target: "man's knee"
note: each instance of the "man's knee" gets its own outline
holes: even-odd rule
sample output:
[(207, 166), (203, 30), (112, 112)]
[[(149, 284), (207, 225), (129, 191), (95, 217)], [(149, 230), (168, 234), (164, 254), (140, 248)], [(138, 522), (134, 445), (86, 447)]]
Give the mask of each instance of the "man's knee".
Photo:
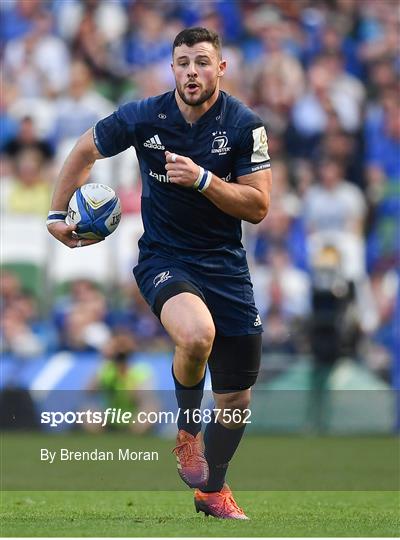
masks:
[(183, 350), (190, 359), (207, 360), (211, 351), (213, 342), (215, 337), (215, 328), (212, 322), (205, 322), (195, 325), (187, 324), (183, 324), (176, 333), (176, 339), (175, 346)]
[(235, 430), (241, 428), (246, 425), (248, 417), (248, 410), (250, 403), (250, 397), (251, 393), (249, 388), (247, 390), (226, 394), (220, 394), (214, 393), (216, 408), (220, 410), (218, 421), (226, 428)]
[(221, 394), (214, 393), (215, 401), (217, 408), (231, 411), (235, 410), (242, 411), (247, 410), (250, 404), (251, 394), (251, 390), (247, 389), (242, 391), (229, 393)]
[(164, 305), (161, 314), (161, 321), (171, 337), (178, 350), (183, 352), (185, 357), (190, 360), (199, 361), (206, 361), (210, 355), (215, 335), (215, 326), (211, 315), (204, 301), (199, 297), (189, 293), (183, 293), (169, 299)]

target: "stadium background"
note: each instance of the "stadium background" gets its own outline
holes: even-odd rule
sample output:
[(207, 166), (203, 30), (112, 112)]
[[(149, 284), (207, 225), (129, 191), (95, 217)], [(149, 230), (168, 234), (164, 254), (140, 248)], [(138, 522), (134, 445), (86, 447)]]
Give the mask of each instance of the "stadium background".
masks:
[[(122, 199), (123, 217), (119, 229), (105, 243), (82, 250), (69, 250), (49, 237), (44, 225), (57, 170), (79, 135), (124, 102), (173, 89), (170, 67), (171, 40), (185, 26), (200, 25), (221, 32), (228, 69), (222, 87), (254, 108), (266, 123), (273, 168), (273, 201), (268, 218), (258, 225), (244, 225), (244, 240), (252, 270), (256, 299), (265, 326), (262, 367), (258, 384), (260, 392), (255, 430), (392, 432), (400, 427), (394, 389), (400, 389), (399, 285), (398, 252), (400, 153), (398, 10), (393, 0), (344, 0), (196, 1), (6, 0), (1, 3), (1, 190), (1, 387), (3, 400), (22, 390), (88, 390), (116, 342), (123, 339), (135, 366), (131, 373), (139, 389), (171, 389), (170, 371), (171, 345), (161, 327), (138, 294), (131, 272), (137, 257), (137, 240), (141, 233), (139, 168), (133, 151), (96, 163), (90, 179), (111, 185)], [(329, 348), (345, 333), (340, 358), (313, 357), (313, 331), (320, 316), (315, 300), (320, 271), (331, 270), (349, 294), (342, 326), (336, 326), (324, 342)], [(328, 421), (312, 413), (325, 403), (323, 393), (327, 390), (353, 392), (354, 400), (338, 406)], [(287, 391), (298, 397), (271, 404), (269, 390)], [(335, 309), (327, 314), (331, 321), (339, 318)], [(125, 330), (135, 339), (127, 344)], [(376, 395), (384, 395), (377, 408)]]

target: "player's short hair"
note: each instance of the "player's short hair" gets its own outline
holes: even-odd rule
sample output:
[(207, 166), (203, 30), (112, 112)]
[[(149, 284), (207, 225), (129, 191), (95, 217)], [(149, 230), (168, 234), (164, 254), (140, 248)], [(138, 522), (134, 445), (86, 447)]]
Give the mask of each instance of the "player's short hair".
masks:
[(218, 34), (212, 30), (202, 27), (194, 27), (185, 29), (178, 34), (175, 38), (173, 43), (172, 54), (174, 53), (175, 48), (180, 46), (184, 44), (190, 47), (202, 42), (207, 42), (211, 43), (216, 50), (220, 58), (222, 54), (221, 50), (222, 48), (221, 40)]

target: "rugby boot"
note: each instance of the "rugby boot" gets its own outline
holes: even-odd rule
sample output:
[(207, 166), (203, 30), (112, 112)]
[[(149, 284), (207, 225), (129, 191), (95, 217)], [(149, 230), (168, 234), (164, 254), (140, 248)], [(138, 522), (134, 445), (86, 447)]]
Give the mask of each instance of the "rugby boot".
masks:
[(176, 442), (176, 447), (172, 450), (176, 457), (178, 473), (184, 482), (191, 488), (198, 488), (203, 487), (208, 483), (209, 471), (208, 464), (203, 453), (201, 433), (200, 432), (195, 436), (183, 430), (179, 430)]
[(211, 492), (207, 493), (203, 492), (198, 489), (195, 489), (194, 502), (197, 513), (201, 511), (205, 513), (206, 516), (210, 515), (217, 518), (224, 519), (248, 520), (249, 519), (245, 514), (242, 509), (238, 506), (228, 485), (225, 483), (220, 492)]

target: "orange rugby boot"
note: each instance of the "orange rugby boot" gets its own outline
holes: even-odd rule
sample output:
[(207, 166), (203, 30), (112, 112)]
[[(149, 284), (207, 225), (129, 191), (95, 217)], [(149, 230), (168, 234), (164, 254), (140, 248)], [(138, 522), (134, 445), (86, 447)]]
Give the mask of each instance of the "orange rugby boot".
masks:
[(223, 488), (218, 492), (213, 492), (207, 493), (203, 492), (198, 489), (195, 489), (194, 502), (197, 513), (201, 511), (205, 513), (206, 516), (210, 515), (217, 518), (226, 519), (248, 520), (249, 519), (245, 514), (242, 509), (238, 506), (228, 485), (224, 484)]
[(209, 472), (208, 464), (204, 456), (202, 445), (201, 433), (200, 432), (195, 436), (183, 430), (179, 430), (176, 442), (176, 446), (172, 451), (176, 455), (178, 472), (183, 481), (191, 488), (200, 488), (205, 486), (208, 482)]

